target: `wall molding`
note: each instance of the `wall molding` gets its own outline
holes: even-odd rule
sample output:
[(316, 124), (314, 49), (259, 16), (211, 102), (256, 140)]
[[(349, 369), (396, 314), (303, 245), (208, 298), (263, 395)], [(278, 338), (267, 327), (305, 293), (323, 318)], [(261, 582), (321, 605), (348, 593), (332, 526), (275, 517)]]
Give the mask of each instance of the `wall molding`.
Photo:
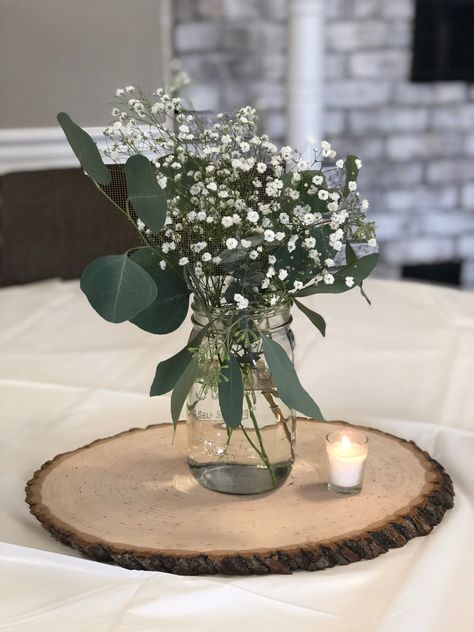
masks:
[[(77, 161), (62, 130), (58, 127), (44, 127), (40, 128), (0, 129), (0, 174), (15, 172), (79, 166)], [(105, 146), (102, 129), (94, 127), (85, 129), (101, 149)]]

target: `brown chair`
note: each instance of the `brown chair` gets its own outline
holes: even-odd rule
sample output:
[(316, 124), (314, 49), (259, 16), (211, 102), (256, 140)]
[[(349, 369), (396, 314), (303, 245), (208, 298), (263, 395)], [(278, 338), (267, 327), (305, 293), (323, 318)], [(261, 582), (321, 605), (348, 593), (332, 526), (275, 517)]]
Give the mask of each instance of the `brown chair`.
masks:
[(57, 169), (6, 174), (0, 177), (0, 286), (27, 283), (53, 277), (68, 279), (79, 277), (84, 267), (94, 258), (110, 254), (119, 254), (138, 244), (138, 237), (134, 229), (124, 216), (97, 190), (94, 184), (81, 169)]

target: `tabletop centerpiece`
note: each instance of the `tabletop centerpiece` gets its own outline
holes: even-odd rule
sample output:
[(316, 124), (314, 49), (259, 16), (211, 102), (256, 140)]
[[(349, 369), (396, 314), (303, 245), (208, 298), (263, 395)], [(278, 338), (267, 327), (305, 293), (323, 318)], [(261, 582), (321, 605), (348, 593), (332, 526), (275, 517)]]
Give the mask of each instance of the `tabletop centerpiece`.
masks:
[[(158, 364), (149, 395), (156, 396), (171, 392), (171, 415), (175, 427), (186, 402), (188, 433), (188, 464), (193, 475), (202, 485), (216, 491), (251, 495), (275, 489), (287, 479), (294, 462), (296, 411), (314, 419), (324, 419), (317, 404), (301, 385), (293, 365), (294, 338), (291, 329), (291, 307), (299, 308), (324, 337), (326, 324), (322, 316), (306, 307), (299, 299), (318, 293), (342, 293), (358, 287), (368, 301), (361, 284), (377, 264), (377, 253), (358, 256), (353, 244), (362, 243), (374, 248), (374, 225), (366, 219), (367, 201), (360, 199), (356, 181), (362, 162), (354, 155), (336, 161), (336, 152), (327, 141), (312, 147), (310, 160), (289, 146), (277, 148), (266, 135), (258, 134), (256, 110), (246, 106), (230, 116), (221, 114), (207, 122), (196, 112), (185, 110), (180, 99), (159, 90), (150, 97), (131, 86), (117, 91), (112, 124), (103, 131), (108, 146), (101, 154), (91, 137), (62, 112), (57, 118), (83, 168), (117, 210), (136, 226), (142, 245), (121, 255), (108, 255), (91, 262), (82, 273), (81, 286), (93, 308), (110, 323), (129, 321), (146, 331), (161, 335), (175, 331), (185, 320), (192, 295), (192, 332), (188, 343), (172, 357)], [(103, 157), (116, 164), (106, 166)]]

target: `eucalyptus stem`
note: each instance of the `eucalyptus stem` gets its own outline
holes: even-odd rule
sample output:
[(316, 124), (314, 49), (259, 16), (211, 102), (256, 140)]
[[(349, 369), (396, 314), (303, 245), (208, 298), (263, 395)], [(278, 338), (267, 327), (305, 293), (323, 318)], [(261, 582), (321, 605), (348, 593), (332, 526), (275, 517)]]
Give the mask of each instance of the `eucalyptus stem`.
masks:
[[(260, 448), (260, 452), (258, 449), (257, 451), (268, 470), (272, 479), (272, 483), (276, 486), (277, 481), (272, 467), (264, 446), (264, 444), (258, 424), (257, 420), (253, 412), (252, 408), (252, 404), (248, 393), (245, 393), (245, 396), (249, 412), (250, 417), (252, 421), (258, 440)], [(247, 439), (249, 440), (248, 434), (242, 426), (242, 428)], [(251, 440), (250, 442), (255, 450), (255, 446)]]
[(295, 458), (294, 447), (292, 438), (291, 433), (288, 427), (287, 421), (283, 415), (279, 407), (274, 400), (270, 391), (262, 391), (263, 396), (267, 399), (271, 410), (279, 423), (282, 423), (284, 429), (285, 435), (288, 441), (290, 448), (292, 460)]

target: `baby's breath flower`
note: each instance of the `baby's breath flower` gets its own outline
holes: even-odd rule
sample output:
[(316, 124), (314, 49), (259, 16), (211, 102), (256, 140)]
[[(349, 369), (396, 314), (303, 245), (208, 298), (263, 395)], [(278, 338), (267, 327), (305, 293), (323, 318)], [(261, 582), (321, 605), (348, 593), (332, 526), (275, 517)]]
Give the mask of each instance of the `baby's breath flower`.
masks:
[[(139, 89), (129, 86), (117, 90), (118, 103), (112, 110), (113, 121), (104, 132), (108, 145), (102, 154), (117, 163), (128, 155), (146, 154), (153, 163), (158, 185), (166, 190), (167, 206), (164, 226), (159, 237), (159, 249), (165, 257), (170, 252), (180, 266), (187, 266), (188, 283), (199, 284), (201, 291), (217, 293), (212, 298), (212, 305), (223, 305), (230, 300), (224, 294), (232, 282), (238, 280), (242, 288), (230, 301), (234, 309), (248, 309), (251, 291), (258, 306), (275, 305), (312, 282), (330, 284), (335, 283), (334, 261), (327, 253), (337, 254), (349, 239), (376, 247), (373, 227), (365, 218), (368, 202), (358, 196), (354, 175), (348, 183), (344, 159), (336, 160), (336, 153), (328, 141), (322, 141), (320, 151), (312, 138), (314, 162), (304, 159), (297, 150), (289, 146), (278, 149), (265, 134), (258, 135), (255, 109), (245, 106), (233, 115), (219, 114), (214, 122), (206, 124), (184, 109), (180, 99), (159, 89), (150, 101)], [(240, 269), (250, 273), (236, 279), (232, 270), (221, 270), (222, 258), (213, 254), (224, 250), (237, 251)], [(142, 236), (153, 234), (139, 218), (135, 224)], [(175, 126), (165, 124), (166, 118), (173, 116)], [(363, 165), (357, 157), (355, 167), (359, 170)], [(285, 252), (290, 263), (281, 264)], [(159, 264), (164, 271), (167, 264), (162, 259)], [(331, 166), (320, 158), (331, 158)], [(213, 280), (222, 277), (222, 284)]]
[(345, 285), (350, 288), (354, 285), (354, 280), (352, 276), (346, 276), (345, 279)]
[(224, 216), (223, 218), (222, 216), (221, 222), (224, 227), (227, 228), (231, 227), (233, 225), (233, 221), (232, 217), (228, 216)]
[(237, 239), (231, 237), (226, 240), (226, 245), (227, 249), (231, 250), (236, 249), (239, 243), (237, 240)]
[(245, 309), (248, 307), (249, 303), (248, 299), (245, 298), (245, 297), (240, 294), (236, 293), (237, 294), (234, 294), (233, 298), (237, 305), (238, 309)]

